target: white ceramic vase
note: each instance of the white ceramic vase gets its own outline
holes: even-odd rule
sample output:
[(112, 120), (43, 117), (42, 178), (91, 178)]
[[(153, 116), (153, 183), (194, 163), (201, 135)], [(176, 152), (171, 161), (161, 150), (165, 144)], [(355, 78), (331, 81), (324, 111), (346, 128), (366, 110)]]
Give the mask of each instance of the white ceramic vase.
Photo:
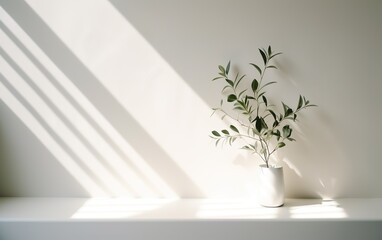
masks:
[(259, 202), (262, 206), (269, 207), (278, 207), (284, 205), (284, 185), (283, 168), (280, 166), (272, 166), (267, 168), (265, 164), (259, 166), (258, 171), (258, 177), (259, 181), (258, 190)]

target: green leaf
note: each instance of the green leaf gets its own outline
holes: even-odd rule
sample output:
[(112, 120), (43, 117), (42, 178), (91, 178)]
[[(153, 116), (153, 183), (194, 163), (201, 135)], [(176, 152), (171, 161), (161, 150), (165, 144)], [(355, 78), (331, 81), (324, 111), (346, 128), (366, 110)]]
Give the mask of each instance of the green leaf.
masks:
[(282, 103), (283, 108), (284, 112), (285, 115), (286, 111), (290, 108), (283, 102)]
[(257, 151), (258, 145), (257, 147), (257, 142), (254, 143), (256, 144), (249, 144), (249, 145), (253, 150)]
[(238, 110), (243, 111), (245, 109), (240, 106), (236, 106), (238, 107), (233, 108), (233, 110)]
[(234, 82), (236, 82), (238, 78), (239, 74), (239, 72), (236, 73), (238, 74), (236, 74)]
[(271, 46), (269, 44), (268, 49), (268, 55), (271, 56), (272, 51), (271, 50)]
[(256, 93), (256, 91), (258, 87), (258, 82), (255, 78), (252, 82), (251, 87), (254, 93), (255, 91)]
[(278, 55), (283, 54), (280, 52), (275, 54), (274, 54), (271, 56), (270, 56), (269, 60), (273, 58)]
[(218, 67), (221, 72), (224, 73), (225, 73), (225, 70), (223, 66), (219, 65)]
[(260, 133), (262, 129), (262, 125), (261, 122), (257, 116), (253, 121), (255, 122), (255, 127), (258, 133)]
[(278, 82), (273, 81), (271, 82), (269, 82), (263, 85), (260, 89), (262, 89), (269, 85), (276, 83)]
[(242, 101), (238, 100), (237, 102), (238, 102), (240, 106), (241, 106), (245, 109), (246, 108), (246, 104)]
[(243, 91), (239, 93), (238, 98), (240, 98), (242, 94), (246, 92), (246, 89), (244, 90)]
[(271, 134), (276, 136), (280, 136), (280, 132), (278, 131), (274, 131), (276, 132), (272, 132)]
[(220, 131), (224, 134), (229, 135), (229, 132), (228, 131), (224, 129), (225, 130)]
[(310, 104), (306, 105), (306, 107), (318, 107), (318, 105), (313, 104)]
[(293, 129), (290, 128), (289, 131), (289, 133), (287, 137), (288, 139), (292, 134)]
[(261, 120), (259, 120), (261, 119), (257, 117), (255, 121), (256, 121), (255, 126), (256, 130), (260, 133), (263, 128), (263, 125)]
[(279, 142), (277, 145), (278, 148), (281, 148), (285, 146), (286, 144), (283, 142)]
[(250, 65), (251, 65), (257, 69), (261, 76), (262, 72), (261, 68), (257, 65), (253, 63), (250, 63)]
[(238, 133), (239, 133), (239, 131), (234, 125), (230, 125), (230, 129)]
[(289, 132), (288, 128), (289, 130), (288, 125), (285, 125), (282, 129), (284, 139), (285, 138), (286, 138)]
[(301, 95), (300, 94), (299, 99), (297, 109), (300, 109), (303, 105), (303, 99)]
[(267, 67), (267, 68), (271, 68), (278, 69), (276, 66), (272, 65), (268, 66)]
[(262, 92), (258, 95), (258, 99), (259, 98), (267, 92)]
[(260, 119), (262, 126), (263, 129), (268, 129), (268, 127), (264, 119), (265, 118), (260, 117)]
[(226, 67), (225, 73), (228, 74), (230, 69), (230, 61), (229, 61)]
[(277, 132), (277, 140), (278, 142), (281, 137), (281, 134), (279, 130), (275, 131)]
[(242, 80), (246, 75), (242, 75), (244, 76), (241, 76), (237, 82), (236, 81), (235, 88), (237, 88), (237, 87)]
[(221, 139), (217, 139), (215, 143), (215, 146), (217, 146)]
[(221, 136), (218, 132), (214, 130), (213, 132), (212, 130), (212, 134), (215, 136), (220, 137)]
[(268, 112), (270, 112), (274, 119), (274, 120), (278, 120), (277, 119), (276, 115), (274, 111), (270, 109), (268, 109)]
[(237, 100), (237, 99), (236, 95), (232, 94), (231, 94), (227, 97), (227, 101), (230, 102), (232, 102), (236, 100)]
[(223, 77), (216, 77), (211, 81), (214, 81), (222, 78)]
[(289, 125), (285, 125), (282, 129), (283, 133), (283, 137), (286, 138), (290, 137), (292, 132), (292, 130)]
[(242, 148), (241, 146), (241, 149), (248, 150), (253, 150), (251, 148), (247, 146), (243, 146)]
[(292, 114), (293, 112), (293, 110), (289, 108), (285, 114), (285, 118), (286, 117)]
[(231, 87), (227, 85), (222, 89), (221, 93), (222, 93), (228, 88), (229, 88)]
[(233, 81), (226, 78), (227, 79), (225, 79), (228, 84), (232, 87), (234, 86), (234, 85)]
[(268, 106), (267, 98), (263, 95), (262, 98), (266, 106)]
[(268, 56), (267, 51), (265, 48), (261, 48), (263, 52), (264, 52), (266, 56)]
[(286, 104), (282, 102), (283, 107), (284, 111), (284, 116), (287, 117), (293, 113), (293, 110), (288, 106)]
[(259, 49), (261, 55), (264, 63), (266, 66), (267, 62), (267, 58), (265, 52), (261, 49)]

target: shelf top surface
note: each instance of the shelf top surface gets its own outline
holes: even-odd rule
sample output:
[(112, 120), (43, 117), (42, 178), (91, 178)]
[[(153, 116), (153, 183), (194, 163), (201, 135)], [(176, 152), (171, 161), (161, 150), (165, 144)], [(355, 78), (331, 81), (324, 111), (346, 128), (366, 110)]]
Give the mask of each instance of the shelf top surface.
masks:
[(140, 199), (118, 198), (0, 198), (0, 222), (11, 221), (122, 221), (149, 220), (262, 220), (276, 221), (311, 220), (335, 220), (350, 221), (365, 220), (382, 221), (382, 198), (362, 199), (340, 199), (332, 200), (310, 199), (286, 199), (284, 206), (276, 208), (268, 208), (260, 206), (254, 200), (246, 199)]

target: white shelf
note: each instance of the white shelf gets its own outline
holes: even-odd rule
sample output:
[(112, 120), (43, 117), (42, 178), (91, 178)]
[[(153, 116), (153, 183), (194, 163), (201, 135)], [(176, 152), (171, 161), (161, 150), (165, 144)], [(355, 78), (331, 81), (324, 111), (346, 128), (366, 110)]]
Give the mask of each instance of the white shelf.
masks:
[[(275, 239), (290, 234), (295, 239), (344, 239), (382, 239), (382, 199), (342, 199), (327, 201), (312, 199), (287, 199), (284, 206), (279, 208), (265, 208), (258, 205), (253, 200), (243, 199), (145, 199), (99, 198), (90, 199), (80, 198), (0, 198), (0, 239), (104, 239), (113, 234), (113, 239), (243, 239), (255, 239), (254, 236), (261, 236), (265, 239)], [(127, 236), (132, 238), (123, 238)]]
[(382, 220), (382, 199), (344, 199), (325, 201), (314, 199), (287, 199), (283, 207), (275, 208), (266, 208), (258, 205), (255, 201), (246, 199), (136, 199), (114, 198), (0, 198), (0, 221), (67, 221), (90, 220), (118, 220), (122, 221), (141, 220), (201, 220), (205, 219), (218, 220), (240, 219), (253, 220), (339, 220), (343, 221), (360, 220)]

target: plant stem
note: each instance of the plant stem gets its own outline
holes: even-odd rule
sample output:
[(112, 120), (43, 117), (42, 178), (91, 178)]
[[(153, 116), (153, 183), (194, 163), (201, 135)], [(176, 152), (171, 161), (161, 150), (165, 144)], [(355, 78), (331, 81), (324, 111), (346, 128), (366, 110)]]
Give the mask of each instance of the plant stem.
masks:
[(256, 112), (256, 116), (259, 116), (259, 111), (260, 105), (259, 101), (257, 97), (260, 89), (261, 89), (261, 85), (265, 72), (267, 68), (267, 62), (264, 66), (264, 67), (261, 73), (260, 78), (258, 85), (258, 87), (255, 93), (254, 92), (254, 97), (257, 103)]
[(246, 128), (251, 127), (243, 123), (238, 119), (240, 118), (235, 118), (233, 117), (224, 110), (221, 108), (217, 108), (219, 109), (215, 109), (220, 111), (230, 118), (236, 121), (242, 126)]

